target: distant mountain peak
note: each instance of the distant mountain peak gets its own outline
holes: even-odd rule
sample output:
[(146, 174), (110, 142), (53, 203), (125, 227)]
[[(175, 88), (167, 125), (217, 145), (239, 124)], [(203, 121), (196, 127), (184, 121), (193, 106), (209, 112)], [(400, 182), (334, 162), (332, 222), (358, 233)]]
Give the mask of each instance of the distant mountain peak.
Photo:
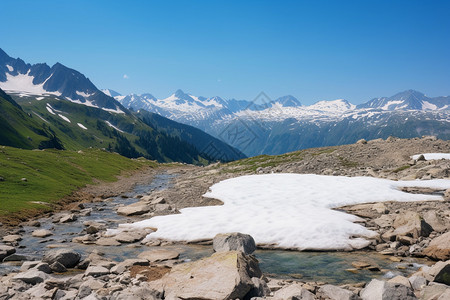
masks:
[(19, 58), (15, 59), (8, 56), (4, 51), (0, 49), (0, 88), (9, 92), (33, 95), (40, 95), (51, 94), (66, 100), (100, 108), (112, 112), (123, 113), (127, 110), (113, 98), (99, 91), (91, 81), (80, 72), (65, 66), (61, 63), (57, 62), (51, 68), (45, 63), (32, 64), (27, 64)]
[(113, 97), (121, 96), (121, 94), (113, 90), (109, 89), (102, 89), (101, 91), (108, 96)]
[(277, 103), (279, 103), (284, 107), (295, 107), (302, 106), (301, 102), (298, 99), (291, 95), (288, 95), (277, 98), (274, 102)]

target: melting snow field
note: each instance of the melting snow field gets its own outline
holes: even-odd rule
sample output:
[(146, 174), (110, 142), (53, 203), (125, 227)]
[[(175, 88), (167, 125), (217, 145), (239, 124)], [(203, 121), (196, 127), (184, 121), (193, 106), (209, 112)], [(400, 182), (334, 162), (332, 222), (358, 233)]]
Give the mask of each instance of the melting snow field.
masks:
[(182, 209), (180, 214), (156, 217), (131, 224), (122, 224), (120, 228), (135, 227), (139, 228), (156, 227), (157, 231), (149, 235), (148, 238), (161, 238), (177, 241), (188, 241), (213, 238), (217, 233), (240, 232), (252, 235), (257, 244), (273, 244), (281, 248), (287, 248), (319, 250), (343, 249), (348, 250), (361, 248), (367, 246), (369, 242), (363, 237), (373, 237), (375, 233), (356, 223), (359, 218), (349, 214), (331, 209), (339, 206), (369, 202), (400, 201), (442, 200), (442, 196), (434, 195), (411, 194), (400, 191), (399, 187), (429, 187), (439, 189), (450, 189), (450, 181), (445, 179), (422, 181), (394, 181), (369, 177), (352, 177), (294, 174), (270, 174), (245, 176), (222, 181), (212, 186), (204, 196), (221, 200), (225, 205)]
[(416, 160), (422, 155), (425, 157), (425, 160), (435, 160), (446, 159), (450, 159), (450, 153), (425, 153), (423, 154), (419, 154), (411, 156), (412, 159)]

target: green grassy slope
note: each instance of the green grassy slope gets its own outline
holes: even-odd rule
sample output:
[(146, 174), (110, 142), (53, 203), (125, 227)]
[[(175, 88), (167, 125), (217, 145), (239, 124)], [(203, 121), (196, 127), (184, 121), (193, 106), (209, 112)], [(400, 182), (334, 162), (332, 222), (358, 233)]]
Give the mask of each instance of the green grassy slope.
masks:
[(175, 136), (171, 136), (148, 125), (132, 114), (128, 113), (112, 113), (104, 110), (75, 103), (52, 96), (39, 97), (33, 96), (13, 95), (13, 98), (32, 119), (47, 131), (52, 130), (67, 150), (77, 150), (90, 147), (101, 148), (116, 152), (124, 156), (132, 158), (143, 157), (161, 162), (170, 162), (177, 161), (195, 164), (208, 164), (209, 158), (202, 154), (192, 145)]
[(122, 171), (139, 169), (145, 166), (157, 166), (156, 163), (143, 159), (134, 160), (126, 158), (117, 154), (97, 149), (88, 149), (81, 151), (56, 150), (52, 149), (40, 150), (26, 150), (3, 146), (0, 147), (0, 216), (26, 209), (45, 209), (49, 207), (37, 202), (52, 203), (71, 193), (80, 187), (93, 182), (94, 178), (103, 181), (114, 181)]
[[(41, 126), (34, 118), (23, 111), (19, 105), (0, 89), (0, 144), (10, 146), (20, 147), (25, 149), (42, 148), (49, 144), (49, 142), (53, 137), (53, 133)], [(53, 145), (57, 148), (62, 148), (57, 145)]]

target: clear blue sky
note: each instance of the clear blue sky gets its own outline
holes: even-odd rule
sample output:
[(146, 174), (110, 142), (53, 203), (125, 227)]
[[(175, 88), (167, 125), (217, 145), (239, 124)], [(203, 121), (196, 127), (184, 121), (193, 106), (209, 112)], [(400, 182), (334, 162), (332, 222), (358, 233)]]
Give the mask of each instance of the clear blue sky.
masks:
[(110, 88), (124, 94), (149, 92), (160, 98), (166, 97), (179, 88), (194, 95), (213, 96), (251, 100), (262, 90), (273, 98), (289, 94), (293, 95), (307, 105), (319, 100), (343, 98), (355, 103), (361, 103), (374, 97), (387, 96), (406, 89), (415, 89), (431, 96), (450, 95), (450, 1), (189, 1), (42, 1), (2, 0), (0, 6), (2, 21), (0, 28), (0, 47), (13, 57), (19, 57), (30, 63), (45, 62), (51, 65), (58, 62), (82, 72), (99, 88)]

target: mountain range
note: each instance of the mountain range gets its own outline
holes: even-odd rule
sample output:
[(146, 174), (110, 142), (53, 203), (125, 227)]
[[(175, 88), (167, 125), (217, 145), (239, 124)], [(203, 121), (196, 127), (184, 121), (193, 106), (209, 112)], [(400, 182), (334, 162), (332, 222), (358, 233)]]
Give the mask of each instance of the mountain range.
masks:
[[(92, 146), (105, 147), (105, 143), (100, 145), (98, 141), (108, 141), (108, 148), (128, 156), (140, 155), (163, 161), (176, 161), (193, 162), (219, 160), (232, 160), (262, 154), (279, 154), (304, 148), (337, 145), (355, 142), (360, 139), (386, 138), (391, 135), (405, 138), (426, 135), (435, 135), (443, 139), (450, 139), (450, 96), (429, 97), (418, 91), (409, 90), (398, 93), (393, 96), (372, 99), (362, 104), (355, 105), (343, 99), (320, 101), (312, 105), (304, 105), (297, 99), (290, 95), (272, 99), (262, 92), (252, 100), (226, 99), (218, 96), (212, 97), (197, 96), (178, 90), (165, 99), (158, 99), (149, 93), (124, 95), (109, 89), (100, 91), (84, 74), (58, 63), (51, 67), (45, 64), (28, 64), (19, 58), (13, 59), (0, 49), (0, 88), (6, 91), (23, 112), (49, 125), (47, 137), (61, 140), (64, 147)], [(76, 144), (65, 137), (70, 130), (77, 130)], [(71, 118), (81, 120), (75, 124), (68, 122)], [(185, 146), (173, 147), (178, 141)], [(190, 157), (183, 156), (183, 153), (191, 153)], [(120, 142), (127, 147), (119, 148)], [(94, 132), (90, 132), (91, 128), (96, 128)], [(172, 153), (169, 158), (165, 153)], [(95, 119), (100, 123), (94, 124)]]
[(398, 93), (392, 96), (372, 99), (362, 104), (354, 105), (343, 99), (328, 101), (321, 101), (305, 107), (298, 99), (289, 95), (272, 100), (263, 92), (252, 101), (231, 99), (227, 100), (218, 96), (209, 98), (191, 95), (179, 90), (164, 99), (158, 99), (150, 94), (132, 94), (124, 96), (112, 90), (103, 90), (106, 94), (111, 95), (123, 105), (136, 111), (145, 110), (157, 113), (170, 119), (197, 127), (239, 149), (249, 156), (264, 154), (279, 154), (304, 148), (337, 145), (355, 142), (360, 139), (386, 138), (390, 135), (401, 137), (413, 137), (432, 134), (444, 139), (450, 138), (450, 97), (429, 97), (418, 91), (410, 90)]
[(169, 120), (151, 113), (145, 115), (135, 113), (127, 109), (115, 99), (99, 90), (89, 79), (79, 72), (57, 63), (51, 67), (45, 64), (28, 64), (19, 58), (13, 59), (0, 49), (0, 123), (2, 130), (0, 137), (0, 144), (30, 149), (37, 148), (52, 148), (77, 150), (88, 147), (104, 148), (129, 157), (144, 157), (162, 162), (178, 161), (187, 163), (202, 164), (217, 160), (228, 161), (246, 157), (238, 150), (196, 128)]

